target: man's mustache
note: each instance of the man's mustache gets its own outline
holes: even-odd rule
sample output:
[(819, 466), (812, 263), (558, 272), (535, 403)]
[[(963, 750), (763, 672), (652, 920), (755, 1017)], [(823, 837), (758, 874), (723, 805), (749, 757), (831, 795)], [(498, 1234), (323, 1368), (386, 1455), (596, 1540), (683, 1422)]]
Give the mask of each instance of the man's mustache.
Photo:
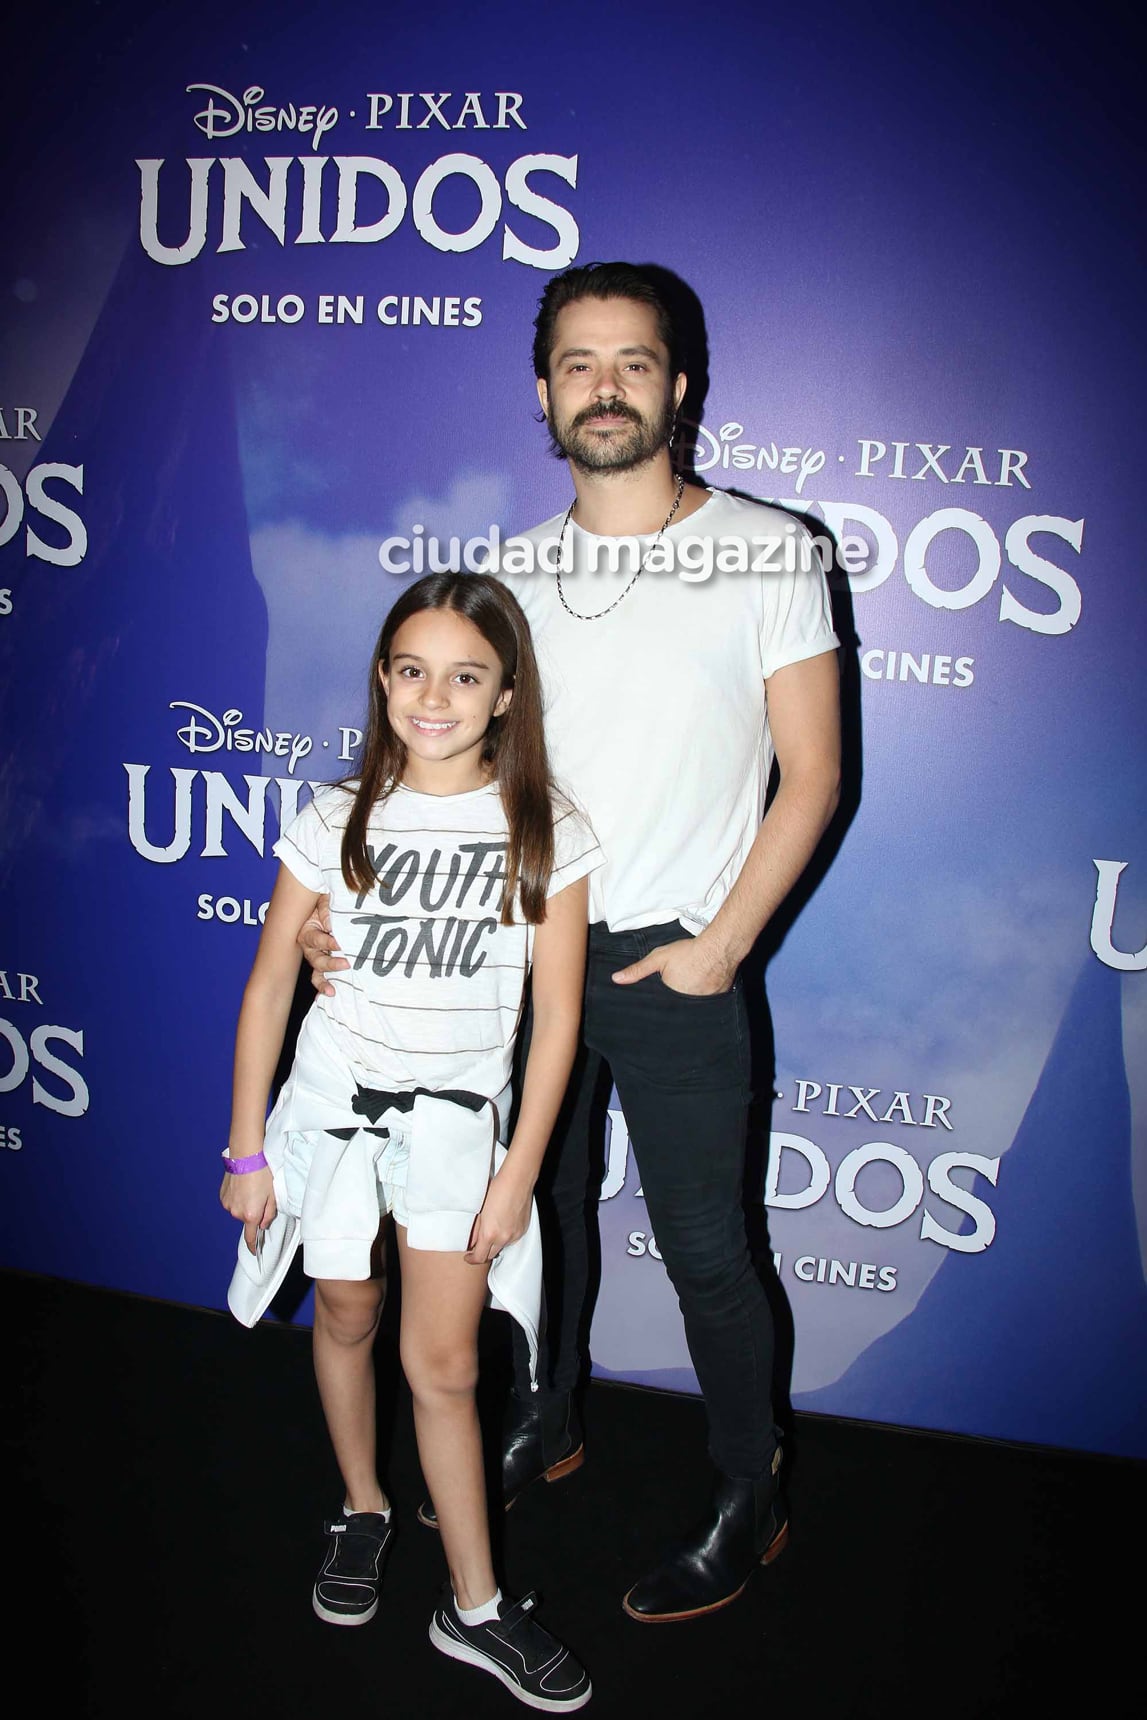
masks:
[(638, 423), (641, 422), (640, 414), (620, 401), (607, 400), (584, 409), (575, 416), (572, 427), (576, 429), (583, 426), (596, 419), (614, 417)]

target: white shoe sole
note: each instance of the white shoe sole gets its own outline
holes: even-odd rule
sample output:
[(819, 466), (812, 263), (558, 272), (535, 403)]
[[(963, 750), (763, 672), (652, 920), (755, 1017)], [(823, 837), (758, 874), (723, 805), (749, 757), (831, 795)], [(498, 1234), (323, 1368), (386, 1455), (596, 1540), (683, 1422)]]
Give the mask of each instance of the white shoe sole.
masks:
[(314, 1612), (321, 1620), (335, 1625), (353, 1627), (362, 1625), (370, 1621), (375, 1615), (378, 1609), (379, 1602), (377, 1598), (367, 1611), (352, 1615), (330, 1611), (320, 1600), (316, 1592), (312, 1594), (312, 1603)]

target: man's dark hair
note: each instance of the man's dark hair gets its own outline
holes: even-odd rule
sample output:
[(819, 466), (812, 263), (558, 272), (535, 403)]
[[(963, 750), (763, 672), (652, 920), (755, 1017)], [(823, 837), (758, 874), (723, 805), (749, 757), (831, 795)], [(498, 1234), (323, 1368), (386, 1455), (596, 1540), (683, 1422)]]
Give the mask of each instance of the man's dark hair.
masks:
[(658, 335), (668, 350), (670, 375), (675, 376), (684, 368), (673, 318), (663, 296), (650, 278), (639, 266), (623, 262), (612, 262), (573, 267), (551, 278), (541, 296), (535, 324), (533, 359), (536, 377), (548, 380), (550, 358), (554, 342), (554, 329), (558, 315), (565, 306), (580, 299), (627, 299), (648, 305), (656, 314)]

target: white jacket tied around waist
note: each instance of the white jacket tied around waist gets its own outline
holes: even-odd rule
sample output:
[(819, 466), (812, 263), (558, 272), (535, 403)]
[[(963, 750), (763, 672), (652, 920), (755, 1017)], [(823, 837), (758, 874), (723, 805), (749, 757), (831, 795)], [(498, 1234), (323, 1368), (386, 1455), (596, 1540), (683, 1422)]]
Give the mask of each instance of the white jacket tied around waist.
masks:
[[(239, 1321), (252, 1327), (266, 1310), (284, 1279), (300, 1243), (304, 1249), (304, 1267), (310, 1277), (360, 1281), (370, 1276), (370, 1251), (378, 1229), (379, 1211), (375, 1165), (379, 1130), (402, 1127), (410, 1133), (410, 1150), (405, 1192), (409, 1246), (430, 1251), (465, 1251), (490, 1180), (506, 1156), (498, 1139), (499, 1105), (474, 1095), (449, 1096), (420, 1091), (409, 1104), (409, 1095), (375, 1095), (376, 1100), (395, 1099), (394, 1105), (371, 1106), (365, 1121), (363, 1106), (350, 1097), (343, 1108), (332, 1107), (329, 1088), (313, 1108), (293, 1077), (285, 1086), (268, 1124), (266, 1150), (273, 1177), (278, 1214), (252, 1254), (242, 1237), (227, 1302)], [(525, 1235), (505, 1247), (491, 1264), (488, 1281), (489, 1303), (514, 1318), (527, 1336), (534, 1390), (541, 1305), (541, 1242), (534, 1203)], [(301, 1200), (285, 1172), (284, 1145), (290, 1134), (306, 1134), (312, 1153)]]

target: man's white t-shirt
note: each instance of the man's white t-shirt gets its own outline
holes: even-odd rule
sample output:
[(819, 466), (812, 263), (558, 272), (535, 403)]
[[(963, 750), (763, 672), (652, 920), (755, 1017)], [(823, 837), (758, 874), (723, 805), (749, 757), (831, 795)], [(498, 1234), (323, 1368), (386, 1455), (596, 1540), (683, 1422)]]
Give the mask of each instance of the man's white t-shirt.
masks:
[[(763, 683), (777, 670), (836, 648), (824, 572), (807, 533), (787, 513), (714, 491), (698, 511), (666, 532), (653, 564), (666, 552), (673, 571), (644, 571), (614, 609), (596, 619), (575, 619), (562, 605), (553, 568), (562, 515), (504, 543), (499, 574), (521, 602), (531, 625), (545, 692), (547, 738), (555, 780), (586, 810), (607, 860), (590, 878), (590, 917), (620, 931), (677, 919), (694, 932), (712, 921), (738, 876), (760, 825), (773, 754)], [(614, 541), (586, 533), (569, 523), (562, 584), (569, 605), (587, 615), (604, 609), (625, 589), (636, 563), (622, 554), (615, 573), (602, 551)], [(679, 578), (677, 570), (701, 559), (685, 540), (711, 543), (714, 569), (707, 579)], [(766, 561), (775, 571), (719, 571), (722, 546), (726, 565)], [(652, 536), (635, 540), (643, 551), (655, 543)], [(526, 559), (535, 571), (514, 571)]]
[[(333, 1126), (316, 1114), (329, 1101), (334, 1110), (344, 1107), (358, 1085), (390, 1092), (462, 1090), (496, 1100), (509, 1084), (512, 1055), (532, 953), (534, 928), (521, 919), (500, 924), (509, 831), (497, 783), (467, 793), (434, 797), (399, 786), (372, 814), (366, 839), (378, 874), (372, 889), (359, 895), (348, 889), (341, 872), (341, 842), (353, 795), (341, 786), (322, 787), (278, 841), (273, 851), (306, 888), (329, 894), (332, 932), (350, 968), (330, 974), (335, 996), (317, 996), (300, 1032), (292, 1083), (298, 1094), (299, 1129)], [(550, 897), (600, 864), (600, 850), (583, 818), (558, 796), (554, 809), (554, 863), (546, 894)]]

